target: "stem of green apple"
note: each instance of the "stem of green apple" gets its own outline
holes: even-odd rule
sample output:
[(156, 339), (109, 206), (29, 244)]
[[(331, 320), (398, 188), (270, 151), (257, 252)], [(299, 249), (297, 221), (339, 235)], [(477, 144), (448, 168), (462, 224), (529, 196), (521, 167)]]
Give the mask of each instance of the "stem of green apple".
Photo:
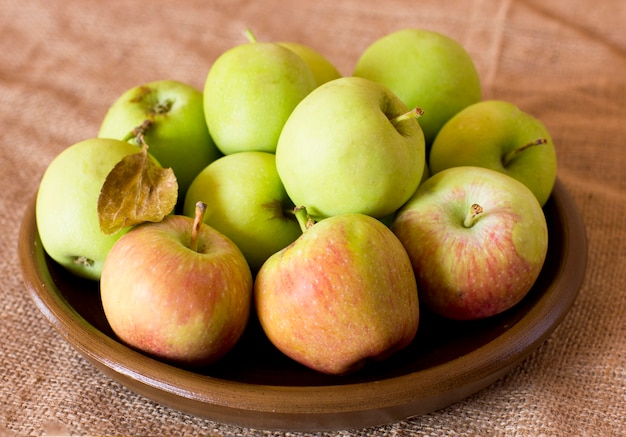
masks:
[(200, 229), (203, 222), (206, 211), (207, 204), (201, 201), (196, 202), (195, 214), (189, 247), (195, 252), (197, 252), (198, 246), (198, 242)]
[(547, 144), (548, 140), (544, 138), (540, 138), (536, 140), (515, 149), (510, 152), (504, 156), (503, 160), (503, 164), (505, 167), (522, 152), (532, 147), (540, 145)]
[(476, 222), (478, 218), (483, 212), (483, 208), (479, 205), (475, 203), (473, 204), (472, 204), (464, 220), (463, 225), (465, 228), (469, 228), (473, 226)]
[(305, 206), (294, 207), (294, 213), (300, 227), (303, 233), (307, 231), (311, 227), (316, 223), (309, 215)]
[(411, 110), (405, 113), (399, 115), (391, 119), (390, 120), (393, 125), (397, 125), (398, 123), (409, 119), (421, 117), (424, 113), (424, 112), (421, 108), (417, 107), (416, 107)]
[[(127, 142), (134, 138), (143, 137), (147, 132), (150, 127), (153, 123), (153, 120), (149, 119), (145, 119), (140, 125), (136, 127), (125, 136), (121, 141)], [(140, 143), (139, 139), (137, 143)]]
[(257, 39), (255, 35), (252, 31), (251, 29), (247, 28), (243, 31), (244, 36), (248, 39), (248, 41), (252, 43), (256, 43), (257, 41)]

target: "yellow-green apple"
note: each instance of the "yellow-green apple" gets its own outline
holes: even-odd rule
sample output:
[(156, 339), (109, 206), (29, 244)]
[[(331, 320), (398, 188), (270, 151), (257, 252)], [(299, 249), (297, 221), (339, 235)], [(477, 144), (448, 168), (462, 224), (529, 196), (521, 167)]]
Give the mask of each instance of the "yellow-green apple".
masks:
[(36, 200), (36, 220), (43, 247), (51, 258), (75, 275), (97, 281), (100, 277), (103, 263), (112, 246), (128, 228), (109, 236), (101, 231), (98, 215), (98, 201), (101, 189), (108, 174), (125, 156), (138, 153), (141, 148), (126, 142), (110, 139), (92, 138), (74, 144), (64, 150), (51, 161), (41, 179)]
[[(358, 214), (344, 214), (331, 217), (313, 224), (303, 225), (304, 232), (293, 244), (271, 256), (263, 265), (256, 277), (254, 287), (255, 304), (260, 323), (269, 340), (283, 353), (301, 364), (320, 372), (330, 374), (345, 374), (355, 372), (371, 361), (383, 360), (409, 345), (417, 332), (419, 320), (419, 309), (416, 282), (408, 256), (400, 242), (386, 226), (372, 217)], [(299, 209), (298, 216), (302, 222), (301, 213)]]
[(384, 85), (363, 78), (343, 77), (323, 84), (308, 95), (293, 111), (282, 130), (276, 151), (277, 170), (288, 194), (296, 205), (306, 205), (310, 215), (317, 219), (343, 213), (359, 213), (381, 218), (397, 210), (413, 193), (421, 180), (425, 159), (425, 149), (423, 133), (416, 119), (417, 112), (408, 108)]
[(241, 250), (248, 261), (253, 272), (256, 272), (263, 262), (271, 255), (294, 241), (302, 233), (293, 213), (293, 205), (287, 195), (276, 170), (274, 153), (250, 151), (232, 154), (221, 157), (205, 168), (195, 179), (187, 192), (184, 208), (184, 215), (193, 216), (197, 202), (202, 201), (208, 205), (204, 220), (208, 224), (230, 238)]
[(461, 111), (446, 123), (433, 143), (429, 156), (429, 166), (432, 173), (436, 173), (450, 167), (463, 166), (475, 166), (484, 167), (499, 171), (517, 179), (530, 188), (542, 206), (546, 203), (552, 191), (556, 179), (557, 167), (557, 158), (553, 141), (545, 125), (537, 118), (521, 110), (515, 105), (509, 102), (500, 100), (488, 100), (471, 105)]
[(205, 121), (203, 109), (203, 95), (201, 91), (190, 85), (174, 80), (159, 80), (130, 88), (121, 94), (109, 108), (101, 123), (98, 136), (102, 138), (113, 138), (138, 143), (133, 130), (138, 128), (149, 147), (149, 151), (163, 166), (172, 168), (177, 179), (179, 187), (179, 197), (182, 199), (190, 183), (197, 174), (212, 161), (221, 155), (210, 135)]
[(280, 132), (289, 115), (298, 103), (315, 88), (316, 82), (312, 71), (305, 61), (291, 50), (276, 43), (253, 41), (238, 45), (221, 54), (212, 65), (207, 75), (204, 88), (204, 107), (206, 123), (217, 146), (224, 154), (246, 151), (257, 151), (274, 152)]
[(342, 76), (335, 66), (323, 55), (318, 51), (307, 45), (294, 42), (279, 42), (279, 44), (291, 50), (297, 54), (308, 64), (312, 71), (316, 81), (316, 85), (318, 86), (329, 81), (342, 77)]
[(543, 210), (535, 197), (527, 187), (512, 177), (493, 170), (479, 167), (454, 167), (433, 175), (420, 186), (414, 195), (397, 214), (391, 228), (403, 244), (410, 258), (417, 278), (421, 301), (434, 312), (451, 319), (468, 320), (493, 316), (514, 306), (530, 291), (543, 266), (548, 246), (548, 230)]
[(427, 147), (431, 145), (437, 133), (446, 121), (463, 108), (481, 100), (482, 94), (480, 80), (475, 64), (467, 51), (460, 43), (448, 36), (437, 32), (425, 29), (407, 28), (388, 34), (378, 39), (363, 51), (355, 66), (353, 75), (384, 83), (409, 107), (421, 107), (425, 113), (419, 120), (425, 136)]
[(195, 218), (179, 215), (169, 215), (160, 222), (143, 223), (135, 227), (116, 242), (105, 261), (100, 284), (102, 302), (105, 315), (111, 327), (120, 340), (131, 347), (168, 362), (194, 368), (211, 364), (227, 354), (237, 342), (247, 326), (252, 304), (252, 276), (246, 260), (235, 244), (222, 234), (202, 222), (201, 212)]

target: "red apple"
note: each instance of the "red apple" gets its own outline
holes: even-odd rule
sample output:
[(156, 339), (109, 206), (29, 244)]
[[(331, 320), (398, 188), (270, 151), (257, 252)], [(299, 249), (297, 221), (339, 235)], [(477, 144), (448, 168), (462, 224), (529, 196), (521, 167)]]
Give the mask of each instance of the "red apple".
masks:
[(416, 282), (407, 253), (393, 233), (378, 220), (362, 214), (345, 214), (331, 217), (309, 226), (293, 244), (273, 255), (263, 264), (255, 279), (255, 302), (260, 323), (270, 341), (285, 354), (305, 366), (327, 374), (345, 374), (358, 370), (369, 360), (381, 360), (404, 348), (412, 341), (418, 328), (419, 312)]
[(477, 319), (492, 316), (510, 308), (519, 302), (529, 291), (539, 275), (547, 253), (548, 233), (546, 221), (542, 208), (531, 190), (512, 177), (490, 169), (474, 167), (456, 167), (442, 171), (427, 179), (399, 212), (390, 226), (403, 244), (411, 259), (420, 291), (420, 300), (436, 313), (454, 319)]
[(101, 297), (106, 318), (116, 335), (128, 345), (169, 362), (191, 366), (207, 365), (221, 358), (236, 344), (247, 324), (252, 304), (252, 276), (246, 260), (234, 243), (222, 234), (205, 224), (201, 224), (202, 213), (194, 219), (172, 214), (159, 223), (144, 223), (134, 228), (116, 242), (105, 261), (101, 278)]

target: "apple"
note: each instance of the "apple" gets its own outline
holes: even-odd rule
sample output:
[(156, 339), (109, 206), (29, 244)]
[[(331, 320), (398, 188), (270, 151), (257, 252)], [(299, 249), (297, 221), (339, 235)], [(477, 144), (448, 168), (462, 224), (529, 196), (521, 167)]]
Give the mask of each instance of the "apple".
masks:
[(529, 292), (541, 270), (547, 253), (548, 233), (546, 221), (542, 208), (530, 190), (514, 178), (493, 170), (479, 167), (454, 167), (433, 175), (420, 186), (414, 195), (398, 212), (390, 228), (403, 244), (411, 260), (420, 292), (420, 301), (434, 312), (448, 318), (460, 320), (473, 320), (493, 316), (514, 306)]
[(137, 144), (136, 139), (132, 133), (135, 128), (140, 128), (149, 147), (149, 151), (163, 166), (172, 168), (177, 179), (179, 187), (179, 197), (182, 199), (190, 183), (197, 174), (212, 161), (221, 155), (210, 136), (204, 117), (202, 92), (188, 84), (173, 80), (159, 80), (130, 88), (119, 96), (109, 108), (103, 119), (97, 137), (132, 141)]
[(208, 224), (228, 237), (239, 247), (249, 263), (252, 270), (256, 272), (263, 262), (272, 254), (283, 248), (300, 236), (301, 232), (300, 227), (292, 212), (294, 206), (287, 195), (276, 170), (274, 153), (250, 151), (237, 153), (219, 158), (204, 169), (194, 180), (187, 193), (184, 206), (184, 215), (194, 216), (195, 204), (200, 200), (208, 205), (204, 220)]
[(115, 234), (107, 235), (101, 231), (98, 216), (98, 200), (101, 188), (107, 176), (114, 166), (126, 156), (140, 151), (139, 147), (123, 141), (111, 139), (91, 138), (74, 144), (65, 149), (52, 160), (45, 171), (40, 182), (36, 199), (36, 221), (38, 230), (44, 249), (51, 258), (70, 272), (78, 276), (93, 280), (99, 280), (104, 261), (112, 246), (128, 229), (126, 228)]
[[(263, 265), (255, 278), (254, 295), (257, 314), (263, 330), (271, 342), (288, 357), (314, 370), (329, 374), (347, 374), (359, 370), (369, 361), (383, 360), (409, 345), (417, 332), (419, 320), (419, 309), (416, 282), (408, 256), (398, 239), (384, 224), (369, 216), (357, 214), (342, 214), (303, 226), (304, 232), (293, 244), (273, 255)], [(304, 222), (299, 209), (299, 220)]]
[(335, 66), (323, 55), (311, 47), (307, 45), (294, 42), (279, 42), (278, 44), (291, 50), (298, 55), (308, 64), (312, 71), (316, 82), (316, 86), (318, 86), (329, 81), (342, 77), (342, 76)]
[(359, 213), (381, 218), (395, 211), (413, 194), (421, 179), (425, 161), (424, 137), (416, 118), (417, 111), (411, 111), (384, 85), (363, 78), (343, 77), (323, 84), (308, 95), (293, 111), (282, 130), (276, 151), (276, 164), (279, 175), (289, 196), (296, 205), (305, 205), (310, 215), (317, 219), (343, 213)]
[(136, 226), (117, 241), (105, 261), (100, 284), (102, 303), (105, 315), (112, 329), (122, 342), (149, 355), (170, 363), (195, 368), (211, 364), (227, 354), (237, 342), (247, 326), (252, 304), (252, 276), (246, 260), (235, 244), (222, 234), (202, 222), (202, 212), (194, 218), (178, 215), (169, 215), (160, 222), (148, 222)]
[(557, 161), (554, 143), (546, 127), (540, 120), (521, 110), (515, 105), (509, 102), (500, 100), (488, 100), (471, 105), (461, 111), (446, 123), (439, 133), (431, 148), (429, 156), (429, 166), (432, 173), (436, 173), (450, 167), (463, 166), (475, 166), (484, 167), (499, 171), (517, 179), (526, 185), (535, 195), (542, 206), (546, 203), (553, 189), (557, 172)]
[(206, 123), (217, 146), (224, 154), (246, 151), (255, 151), (274, 152), (282, 127), (294, 108), (317, 85), (312, 71), (305, 61), (291, 50), (276, 43), (253, 41), (235, 46), (220, 55), (209, 69), (204, 88), (204, 107)]
[(471, 56), (460, 43), (448, 36), (431, 30), (408, 28), (388, 34), (378, 39), (365, 49), (357, 61), (352, 75), (370, 79), (386, 85), (409, 107), (421, 107), (425, 114), (418, 120), (424, 132), (427, 148), (431, 145), (437, 133), (447, 120), (463, 108), (481, 100), (482, 93), (479, 75)]

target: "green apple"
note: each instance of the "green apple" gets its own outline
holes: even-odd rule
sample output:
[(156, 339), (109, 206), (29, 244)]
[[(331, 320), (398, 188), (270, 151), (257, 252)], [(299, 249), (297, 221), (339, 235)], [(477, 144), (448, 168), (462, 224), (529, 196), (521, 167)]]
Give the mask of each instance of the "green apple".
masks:
[(314, 75), (317, 86), (335, 79), (342, 77), (342, 76), (335, 66), (323, 55), (311, 47), (307, 45), (294, 42), (279, 42), (279, 44), (291, 50), (301, 57), (310, 67)]
[(343, 213), (361, 213), (381, 218), (397, 210), (413, 193), (419, 184), (424, 168), (425, 154), (423, 133), (412, 111), (382, 84), (358, 77), (344, 77), (326, 83), (317, 88), (297, 106), (287, 121), (280, 136), (276, 152), (277, 170), (288, 194), (297, 206), (305, 205), (312, 217), (317, 219)]
[(204, 117), (202, 92), (190, 85), (173, 80), (159, 80), (128, 89), (111, 105), (103, 119), (98, 133), (98, 137), (137, 141), (131, 132), (148, 120), (144, 130), (144, 138), (149, 147), (149, 152), (165, 167), (171, 167), (177, 179), (179, 187), (179, 197), (183, 198), (186, 191), (193, 178), (205, 167), (220, 155), (209, 133)]
[(299, 237), (301, 231), (293, 212), (293, 205), (287, 195), (276, 170), (274, 153), (252, 151), (236, 153), (219, 158), (204, 169), (191, 184), (186, 196), (184, 208), (184, 215), (193, 216), (196, 202), (201, 201), (207, 204), (207, 208), (204, 221), (231, 239), (241, 250), (250, 264), (251, 269), (255, 272), (270, 255), (285, 247)]
[(357, 214), (345, 214), (332, 217), (304, 227), (304, 233), (291, 245), (270, 257), (261, 267), (254, 284), (254, 301), (261, 326), (272, 343), (285, 354), (300, 363), (317, 371), (329, 374), (345, 374), (357, 371), (369, 361), (382, 360), (409, 345), (417, 332), (419, 320), (418, 292), (410, 261), (402, 245), (392, 232), (381, 222), (369, 216)]
[(462, 45), (450, 37), (430, 30), (409, 28), (400, 30), (381, 37), (366, 48), (357, 61), (353, 75), (380, 82), (387, 86), (409, 107), (421, 107), (425, 114), (419, 119), (428, 148), (439, 130), (449, 118), (465, 107), (481, 100), (482, 93), (479, 75), (471, 57)]
[(116, 242), (105, 261), (100, 284), (102, 303), (106, 318), (116, 335), (126, 344), (167, 362), (196, 368), (213, 363), (228, 353), (237, 342), (247, 326), (252, 304), (252, 275), (245, 259), (236, 246), (222, 234), (201, 222), (201, 215), (195, 218), (170, 214), (158, 223), (144, 223), (133, 228)]
[(424, 182), (396, 216), (391, 227), (404, 246), (411, 260), (418, 282), (420, 301), (434, 312), (451, 319), (470, 320), (494, 316), (514, 306), (530, 291), (542, 268), (548, 248), (548, 230), (543, 210), (534, 195), (524, 184), (505, 174), (481, 167), (454, 167), (437, 173)]
[(292, 51), (276, 43), (266, 42), (249, 42), (234, 47), (221, 54), (212, 65), (206, 78), (204, 90), (204, 107), (206, 123), (217, 146), (224, 154), (246, 151), (274, 152), (282, 127), (296, 105), (315, 88), (316, 82), (312, 71), (303, 59)]
[(113, 235), (106, 235), (101, 231), (98, 216), (98, 201), (101, 189), (107, 176), (114, 166), (126, 156), (140, 151), (139, 147), (119, 140), (95, 138), (79, 142), (70, 146), (57, 155), (48, 166), (40, 182), (36, 200), (36, 221), (43, 247), (51, 258), (72, 273), (78, 276), (94, 280), (100, 278), (103, 263), (113, 244), (128, 230), (127, 228)]
[(488, 100), (471, 105), (457, 114), (444, 125), (432, 146), (429, 156), (429, 166), (432, 173), (437, 173), (447, 168), (459, 166), (477, 166), (499, 171), (517, 179), (526, 185), (535, 195), (542, 206), (546, 203), (552, 191), (556, 179), (557, 169), (556, 151), (551, 137), (546, 127), (540, 120), (521, 110), (512, 103), (499, 100)]

